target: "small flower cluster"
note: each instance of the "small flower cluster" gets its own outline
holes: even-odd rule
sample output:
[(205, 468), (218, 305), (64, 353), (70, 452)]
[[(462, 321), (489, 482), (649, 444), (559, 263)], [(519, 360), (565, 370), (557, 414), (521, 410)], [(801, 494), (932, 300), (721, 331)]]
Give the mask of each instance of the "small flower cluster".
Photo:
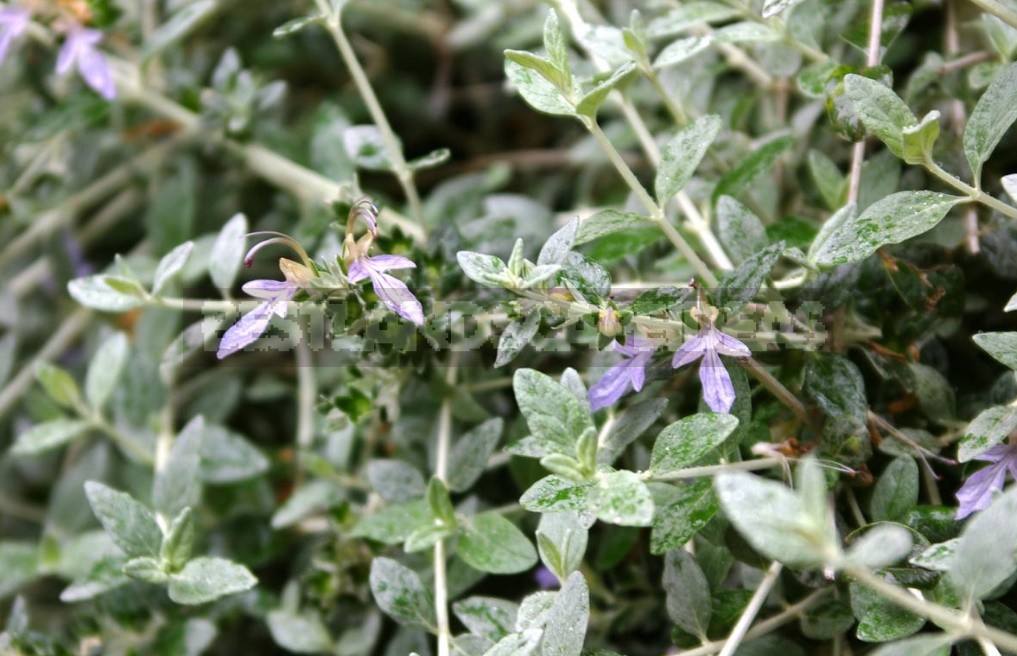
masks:
[[(702, 309), (701, 291), (699, 302), (692, 312), (692, 317), (701, 324), (698, 334), (681, 345), (672, 358), (672, 367), (678, 368), (702, 359), (699, 374), (705, 402), (714, 412), (728, 413), (736, 400), (732, 381), (719, 355), (742, 358), (751, 356), (749, 348), (740, 341), (720, 331), (715, 324), (718, 313), (716, 308)], [(626, 356), (623, 360), (609, 369), (589, 390), (589, 399), (593, 409), (598, 410), (614, 404), (631, 389), (637, 392), (641, 390), (645, 381), (646, 369), (650, 364), (657, 347), (657, 343), (635, 334), (628, 337), (624, 346), (614, 341), (611, 349)]]
[[(58, 55), (55, 71), (60, 75), (66, 75), (75, 67), (84, 81), (105, 99), (110, 100), (116, 97), (116, 87), (109, 63), (99, 50), (98, 45), (102, 38), (102, 31), (85, 27), (69, 18), (61, 17), (54, 25), (66, 34)], [(15, 6), (0, 7), (0, 65), (2, 63), (14, 43), (28, 28), (31, 22), (31, 15), (28, 9)]]
[[(225, 332), (220, 342), (217, 357), (222, 359), (254, 343), (267, 329), (273, 315), (285, 319), (290, 303), (299, 291), (310, 289), (319, 271), (301, 245), (289, 236), (272, 232), (258, 232), (251, 235), (273, 235), (252, 248), (245, 257), (245, 265), (250, 266), (256, 253), (267, 245), (281, 243), (289, 246), (301, 256), (302, 263), (284, 258), (280, 259), (280, 269), (285, 277), (283, 281), (267, 279), (250, 281), (241, 288), (248, 294), (263, 301)], [(376, 294), (383, 304), (396, 314), (419, 326), (424, 323), (423, 309), (419, 301), (404, 283), (385, 272), (397, 269), (416, 268), (415, 263), (403, 256), (385, 254), (368, 256), (369, 249), (377, 233), (377, 208), (370, 200), (362, 199), (356, 203), (350, 211), (344, 250), (346, 270), (345, 279), (351, 286), (369, 278)], [(359, 218), (367, 222), (368, 232), (358, 241), (353, 238), (354, 222)]]

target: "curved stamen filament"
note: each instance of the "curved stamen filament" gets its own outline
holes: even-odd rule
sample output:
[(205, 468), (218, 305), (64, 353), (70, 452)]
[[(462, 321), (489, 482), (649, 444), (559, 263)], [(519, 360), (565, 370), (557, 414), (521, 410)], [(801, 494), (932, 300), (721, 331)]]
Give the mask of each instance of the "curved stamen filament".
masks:
[(273, 244), (283, 244), (288, 246), (292, 249), (299, 255), (305, 266), (310, 267), (312, 263), (311, 259), (304, 248), (295, 240), (290, 236), (274, 231), (257, 231), (248, 234), (245, 236), (275, 235), (271, 238), (260, 242), (251, 248), (245, 256), (244, 261), (245, 266), (249, 267), (253, 264), (253, 260), (256, 253), (266, 246)]

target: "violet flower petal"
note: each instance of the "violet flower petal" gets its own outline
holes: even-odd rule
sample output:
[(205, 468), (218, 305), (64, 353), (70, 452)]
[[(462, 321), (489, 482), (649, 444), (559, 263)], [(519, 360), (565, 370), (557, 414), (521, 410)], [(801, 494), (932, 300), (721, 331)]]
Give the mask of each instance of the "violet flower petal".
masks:
[(672, 359), (672, 368), (678, 368), (691, 363), (702, 357), (706, 349), (707, 345), (701, 332), (700, 334), (684, 342), (676, 351)]
[(217, 359), (222, 359), (238, 351), (255, 342), (266, 330), (274, 310), (274, 301), (266, 301), (243, 316), (238, 322), (228, 329), (221, 339), (217, 355)]
[(614, 404), (627, 393), (631, 384), (630, 370), (630, 360), (624, 360), (606, 371), (602, 377), (589, 388), (588, 397), (593, 411), (597, 411)]
[(28, 25), (30, 20), (30, 13), (26, 10), (13, 7), (0, 9), (0, 64), (4, 60), (11, 46), (18, 37), (24, 32)]
[(258, 298), (272, 300), (278, 299), (282, 294), (288, 294), (291, 296), (296, 292), (293, 284), (286, 281), (281, 281), (269, 279), (261, 279), (247, 282), (242, 286), (242, 290), (249, 295)]
[(422, 306), (415, 296), (403, 282), (393, 277), (375, 270), (368, 269), (374, 290), (383, 304), (400, 316), (418, 325), (423, 325), (424, 319)]
[(719, 356), (715, 350), (708, 349), (700, 366), (699, 376), (702, 384), (704, 401), (713, 412), (726, 413), (731, 409), (735, 399), (735, 393), (731, 379)]
[(737, 339), (713, 328), (713, 333), (716, 339), (716, 350), (722, 355), (733, 357), (749, 357), (752, 351), (743, 343)]
[(652, 356), (652, 352), (643, 352), (630, 360), (629, 365), (629, 375), (633, 390), (637, 392), (641, 391), (645, 382), (646, 368), (649, 364)]
[(108, 61), (97, 49), (90, 47), (83, 51), (78, 58), (78, 71), (87, 84), (107, 100), (113, 100), (116, 96), (116, 85)]
[(349, 266), (347, 276), (350, 282), (357, 283), (368, 278), (370, 275), (370, 264), (366, 261), (371, 258), (359, 258), (354, 260)]
[(383, 272), (396, 269), (416, 268), (416, 264), (408, 258), (400, 255), (382, 254), (366, 258), (366, 264), (372, 269), (379, 272)]
[(987, 507), (991, 502), (995, 492), (1002, 490), (1005, 480), (1007, 468), (1003, 463), (996, 463), (978, 470), (970, 475), (956, 494), (959, 505), (954, 519), (959, 520)]

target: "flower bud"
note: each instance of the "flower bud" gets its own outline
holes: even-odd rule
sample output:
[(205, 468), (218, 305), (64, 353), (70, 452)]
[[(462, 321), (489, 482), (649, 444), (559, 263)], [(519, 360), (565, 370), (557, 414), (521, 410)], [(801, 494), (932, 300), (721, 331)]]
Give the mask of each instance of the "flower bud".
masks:
[(604, 308), (600, 311), (596, 329), (604, 336), (613, 338), (621, 333), (623, 329), (620, 313), (616, 310), (612, 308)]

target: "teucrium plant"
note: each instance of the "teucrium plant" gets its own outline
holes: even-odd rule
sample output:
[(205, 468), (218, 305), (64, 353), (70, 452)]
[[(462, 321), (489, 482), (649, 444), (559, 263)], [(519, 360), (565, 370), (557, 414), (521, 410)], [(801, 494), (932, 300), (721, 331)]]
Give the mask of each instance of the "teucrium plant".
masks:
[(1010, 331), (1017, 246), (1012, 124), (1017, 120), (1017, 13), (1008, 1), (905, 3), (778, 0), (673, 3), (461, 0), (450, 4), (316, 0), (312, 7), (255, 2), (247, 13), (227, 3), (3, 2), (0, 9), (0, 445), (0, 653), (325, 653), (337, 656), (607, 656), (672, 653), (937, 655), (1017, 652), (1015, 493), (1017, 470), (1017, 333)]

